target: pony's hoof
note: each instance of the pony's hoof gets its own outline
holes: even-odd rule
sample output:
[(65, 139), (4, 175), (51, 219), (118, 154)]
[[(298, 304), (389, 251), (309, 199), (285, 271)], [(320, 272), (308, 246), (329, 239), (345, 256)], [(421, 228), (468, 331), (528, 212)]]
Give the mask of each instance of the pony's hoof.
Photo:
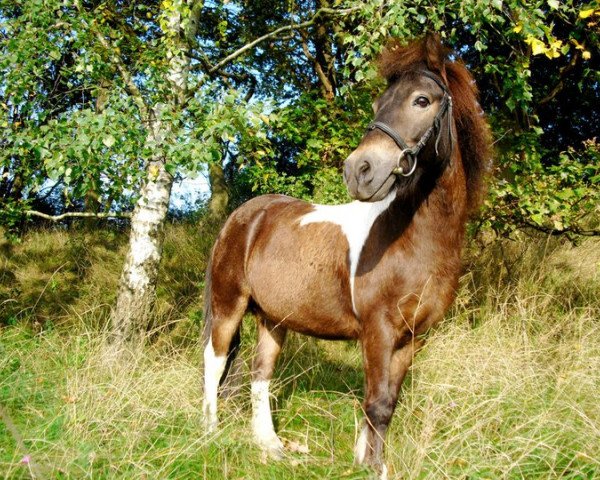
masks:
[(372, 467), (374, 471), (375, 477), (378, 480), (388, 480), (388, 471), (387, 467), (385, 463), (384, 463)]
[(203, 420), (203, 425), (206, 433), (208, 434), (212, 434), (216, 432), (217, 430), (218, 425), (218, 421), (216, 417), (209, 416), (205, 416)]
[(266, 457), (273, 460), (281, 460), (284, 456), (284, 446), (280, 439), (275, 435), (274, 437), (264, 438), (259, 439), (255, 438), (257, 444), (263, 453), (263, 457)]
[(384, 463), (381, 468), (381, 471), (379, 477), (380, 480), (388, 480), (388, 472), (387, 467)]
[(291, 441), (287, 440), (289, 441), (285, 441), (285, 449), (290, 452), (300, 454), (309, 454), (310, 452), (308, 445), (299, 443), (300, 442), (295, 441)]
[(217, 422), (207, 422), (205, 428), (206, 432), (209, 434), (213, 434), (217, 432)]

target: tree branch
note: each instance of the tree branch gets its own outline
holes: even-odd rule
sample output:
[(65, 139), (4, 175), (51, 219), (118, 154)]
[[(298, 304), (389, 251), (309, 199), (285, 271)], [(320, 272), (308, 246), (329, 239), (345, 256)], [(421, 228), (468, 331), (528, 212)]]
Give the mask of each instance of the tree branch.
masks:
[(281, 27), (258, 38), (240, 48), (224, 58), (212, 67), (208, 72), (210, 74), (215, 72), (221, 68), (257, 45), (269, 39), (276, 37), (281, 33), (294, 30), (305, 28), (313, 24), (318, 17), (323, 14), (335, 14), (344, 15), (360, 9), (360, 7), (350, 7), (352, 8), (342, 9), (322, 8), (316, 11), (311, 19), (297, 24), (292, 24)]
[[(83, 22), (88, 24), (89, 28), (110, 57), (111, 61), (115, 64), (120, 75), (134, 101), (138, 107), (143, 123), (149, 123), (150, 119), (149, 110), (138, 87), (133, 81), (132, 77), (125, 65), (120, 55), (114, 47), (109, 43), (101, 32), (97, 29), (96, 20), (92, 20), (90, 23), (86, 22), (82, 14)], [(82, 11), (82, 7), (79, 0), (74, 0), (74, 6), (81, 15)]]
[(297, 24), (286, 25), (264, 35), (241, 47), (237, 50), (224, 58), (214, 65), (211, 64), (209, 58), (193, 36), (186, 33), (186, 39), (191, 48), (197, 50), (199, 55), (190, 50), (185, 54), (189, 57), (199, 61), (207, 74), (212, 77), (216, 74), (226, 78), (249, 79), (252, 84), (249, 92), (246, 97), (248, 99), (252, 97), (257, 82), (255, 78), (247, 72), (240, 74), (232, 74), (224, 71), (223, 68), (233, 60), (264, 41), (277, 37), (281, 33), (290, 31), (299, 30), (307, 27), (313, 25), (318, 17), (323, 14), (331, 14), (346, 15), (352, 12), (360, 9), (360, 7), (353, 7), (345, 9), (335, 9), (326, 7), (322, 7), (315, 12), (311, 19)]
[(129, 212), (109, 212), (105, 213), (99, 212), (100, 213), (84, 212), (69, 212), (58, 215), (51, 215), (41, 212), (33, 210), (28, 210), (24, 212), (28, 216), (34, 216), (38, 217), (55, 222), (68, 218), (74, 217), (79, 218), (131, 218), (132, 214)]
[(555, 98), (558, 94), (564, 87), (564, 83), (563, 81), (568, 73), (575, 68), (578, 60), (579, 56), (578, 52), (575, 52), (568, 65), (567, 65), (560, 70), (560, 74), (558, 82), (547, 96), (541, 99), (538, 103), (538, 105), (542, 105), (547, 103)]
[(308, 44), (308, 38), (305, 32), (300, 32), (302, 48), (308, 60), (312, 63), (316, 73), (321, 83), (321, 89), (323, 93), (324, 98), (328, 101), (332, 101), (335, 95), (333, 86), (331, 82), (323, 69), (323, 67), (319, 61), (315, 56), (311, 54)]
[[(229, 79), (234, 79), (240, 82), (247, 80), (251, 83), (245, 98), (246, 102), (250, 100), (254, 93), (258, 82), (255, 76), (246, 71), (239, 73), (231, 73), (222, 69), (209, 74), (212, 77), (220, 76), (225, 84), (229, 87), (231, 87)], [(196, 56), (193, 52), (187, 52), (187, 55), (192, 58), (201, 62), (205, 72), (212, 71), (212, 66), (204, 54), (203, 57)]]
[(525, 226), (549, 235), (556, 236), (572, 234), (584, 236), (600, 236), (600, 230), (585, 230), (575, 227), (570, 227), (559, 230), (538, 225), (532, 223), (524, 220), (521, 222)]
[(53, 194), (57, 187), (63, 184), (64, 176), (65, 175), (61, 175), (51, 188), (49, 188), (47, 193), (44, 194), (44, 196), (38, 197), (38, 200), (43, 202), (44, 201), (51, 195)]
[(130, 73), (126, 67), (121, 57), (109, 43), (101, 32), (94, 28), (93, 27), (94, 34), (100, 43), (109, 55), (112, 61), (116, 66), (119, 73), (129, 92), (137, 106), (144, 122), (148, 122), (150, 119), (148, 109), (141, 93), (137, 86), (134, 82)]
[[(142, 117), (142, 121), (146, 123), (150, 121), (149, 110), (138, 87), (133, 81), (132, 77), (125, 65), (120, 55), (112, 45), (111, 46), (104, 36), (96, 27), (95, 20), (93, 20), (88, 26), (110, 57), (111, 61), (115, 64), (120, 75), (128, 91), (132, 97), (138, 108)], [(81, 13), (82, 8), (79, 1), (75, 1), (74, 3), (77, 10)]]

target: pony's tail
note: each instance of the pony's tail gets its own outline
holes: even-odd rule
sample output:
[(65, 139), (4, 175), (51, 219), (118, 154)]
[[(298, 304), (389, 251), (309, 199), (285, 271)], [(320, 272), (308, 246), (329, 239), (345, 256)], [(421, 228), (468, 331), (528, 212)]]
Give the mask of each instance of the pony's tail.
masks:
[[(237, 360), (241, 343), (240, 324), (231, 341), (228, 351), (226, 365), (220, 381), (221, 389), (221, 395), (227, 397), (231, 396), (236, 393), (241, 388), (242, 362)], [(203, 350), (206, 348), (211, 337), (213, 319), (212, 304), (212, 280), (211, 267), (212, 261), (209, 261), (205, 277), (204, 302), (203, 316), (204, 320), (204, 327), (202, 337)]]

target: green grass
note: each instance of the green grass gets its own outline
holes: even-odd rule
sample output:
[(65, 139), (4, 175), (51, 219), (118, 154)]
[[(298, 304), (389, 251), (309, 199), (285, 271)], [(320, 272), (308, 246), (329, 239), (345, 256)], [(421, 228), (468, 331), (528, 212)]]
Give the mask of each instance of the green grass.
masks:
[[(353, 465), (352, 450), (362, 416), (362, 378), (360, 348), (353, 342), (326, 342), (291, 334), (280, 360), (273, 389), (276, 428), (285, 441), (300, 445), (307, 453), (294, 453), (279, 462), (266, 461), (251, 442), (248, 369), (241, 395), (220, 402), (221, 430), (209, 436), (202, 429), (200, 314), (202, 275), (211, 241), (197, 237), (192, 226), (176, 225), (168, 229), (156, 325), (170, 325), (155, 329), (150, 345), (132, 352), (127, 366), (107, 361), (103, 348), (105, 322), (120, 264), (124, 238), (109, 232), (75, 239), (66, 232), (32, 232), (21, 245), (3, 248), (0, 278), (0, 302), (12, 318), (0, 330), (0, 469), (6, 478), (241, 479), (368, 479), (371, 472)], [(466, 258), (467, 268), (456, 303), (416, 359), (407, 380), (388, 437), (386, 458), (391, 478), (438, 479), (600, 478), (600, 242), (591, 239), (575, 246), (554, 240), (524, 238), (519, 241), (499, 241), (473, 245)], [(242, 358), (250, 362), (255, 331), (249, 319), (244, 324)], [(20, 462), (26, 454), (33, 460), (29, 465)]]

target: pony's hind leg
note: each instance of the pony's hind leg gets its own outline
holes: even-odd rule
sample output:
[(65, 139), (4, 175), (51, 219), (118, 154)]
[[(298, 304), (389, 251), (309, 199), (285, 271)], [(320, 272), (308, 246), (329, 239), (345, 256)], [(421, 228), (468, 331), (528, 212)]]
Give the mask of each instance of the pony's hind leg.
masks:
[(203, 411), (205, 428), (208, 433), (215, 431), (218, 423), (217, 414), (217, 399), (219, 383), (225, 369), (227, 360), (227, 355), (216, 355), (214, 349), (211, 336), (208, 341), (204, 351), (204, 388)]
[[(233, 339), (238, 333), (242, 319), (248, 305), (248, 297), (240, 294), (225, 304), (214, 303), (207, 319), (208, 339), (204, 352), (204, 393), (203, 408), (205, 427), (208, 432), (213, 432), (216, 428), (218, 422), (217, 413), (217, 399), (219, 385), (226, 370), (229, 355), (235, 353), (231, 348)], [(210, 297), (205, 301), (211, 301)]]
[(258, 326), (258, 342), (252, 370), (252, 426), (254, 438), (258, 445), (272, 456), (279, 457), (283, 449), (283, 444), (275, 432), (273, 424), (269, 398), (269, 388), (275, 365), (285, 339), (286, 328), (259, 317)]

